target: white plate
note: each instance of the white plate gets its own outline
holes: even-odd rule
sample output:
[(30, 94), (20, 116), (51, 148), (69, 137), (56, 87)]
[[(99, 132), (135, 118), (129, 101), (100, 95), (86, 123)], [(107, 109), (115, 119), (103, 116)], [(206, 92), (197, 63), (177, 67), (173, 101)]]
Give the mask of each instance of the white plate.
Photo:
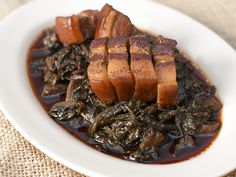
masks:
[(27, 50), (33, 39), (43, 28), (53, 24), (55, 16), (62, 15), (70, 15), (85, 9), (99, 9), (104, 5), (104, 1), (100, 1), (88, 0), (84, 1), (72, 0), (41, 0), (39, 1), (34, 1), (20, 8), (7, 17), (0, 25), (0, 48), (1, 52), (0, 67), (0, 75), (1, 79), (0, 92), (0, 101), (3, 112), (10, 121), (23, 136), (39, 149), (54, 159), (73, 169), (91, 176), (136, 177), (172, 176), (181, 177), (190, 176), (197, 177), (201, 176), (208, 177), (219, 176), (224, 174), (236, 167), (236, 93), (236, 84), (235, 80), (236, 72), (236, 56), (235, 52), (228, 44), (207, 28), (190, 18), (176, 11), (159, 4), (147, 1), (112, 1), (110, 0), (106, 1), (129, 16), (134, 24), (143, 29), (178, 40), (178, 48), (186, 52), (201, 67), (216, 86), (221, 99), (224, 105), (223, 114), (223, 126), (219, 136), (213, 144), (207, 151), (196, 157), (180, 163), (165, 165), (147, 165), (130, 162), (114, 158), (99, 152), (87, 146), (73, 137), (48, 117), (47, 113), (43, 110), (38, 101), (35, 97), (29, 84), (26, 72), (26, 58)]

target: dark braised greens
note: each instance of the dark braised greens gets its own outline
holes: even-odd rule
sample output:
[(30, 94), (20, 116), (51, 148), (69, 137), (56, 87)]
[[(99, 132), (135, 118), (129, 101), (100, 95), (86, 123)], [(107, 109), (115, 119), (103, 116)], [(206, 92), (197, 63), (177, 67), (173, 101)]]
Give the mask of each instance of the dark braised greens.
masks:
[[(66, 46), (59, 42), (53, 28), (45, 31), (43, 36), (34, 44), (30, 51), (29, 69), (31, 79), (43, 78), (37, 88), (40, 100), (44, 103), (49, 100), (49, 115), (58, 122), (69, 130), (73, 128), (73, 132), (82, 132), (86, 137), (80, 138), (93, 147), (105, 153), (111, 154), (117, 157), (133, 161), (145, 163), (165, 162), (163, 154), (164, 150), (170, 153), (173, 161), (182, 153), (191, 149), (197, 151), (195, 147), (199, 146), (201, 137), (211, 137), (210, 142), (220, 129), (221, 123), (216, 119), (220, 112), (222, 105), (215, 96), (216, 88), (208, 83), (199, 71), (176, 50), (175, 52), (177, 75), (177, 79), (179, 87), (178, 104), (167, 109), (158, 109), (155, 101), (146, 103), (142, 102), (124, 101), (114, 103), (110, 105), (105, 105), (99, 101), (92, 91), (89, 85), (86, 70), (89, 63), (88, 57), (90, 40), (80, 44)], [(169, 158), (166, 162), (170, 161)]]

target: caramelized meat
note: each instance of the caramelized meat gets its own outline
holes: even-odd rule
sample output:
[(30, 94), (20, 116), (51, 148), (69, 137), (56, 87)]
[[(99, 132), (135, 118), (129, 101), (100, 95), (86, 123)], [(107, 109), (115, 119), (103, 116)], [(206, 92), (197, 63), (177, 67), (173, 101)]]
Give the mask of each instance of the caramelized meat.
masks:
[(155, 42), (159, 44), (165, 44), (173, 47), (174, 49), (176, 47), (177, 43), (175, 40), (167, 38), (161, 37), (163, 36), (160, 36), (156, 37), (156, 38)]
[(90, 85), (92, 89), (95, 94), (102, 102), (107, 104), (112, 102), (116, 100), (116, 95), (115, 90), (113, 86), (108, 78), (107, 67), (107, 38), (102, 38), (92, 41), (92, 42), (90, 46), (90, 63), (87, 69), (87, 72)]
[(177, 101), (178, 91), (178, 85), (176, 81), (176, 68), (175, 64), (174, 51), (176, 43), (174, 40), (173, 40), (160, 37), (158, 38), (157, 38), (156, 42), (153, 46), (153, 56), (155, 64), (155, 67), (157, 75), (157, 102), (158, 106), (160, 109), (171, 106), (175, 105)]
[(127, 16), (116, 10), (110, 5), (106, 4), (101, 10), (100, 12), (96, 10), (86, 10), (81, 12), (77, 15), (73, 15), (68, 17), (57, 17), (55, 21), (55, 26), (57, 34), (61, 42), (65, 44), (70, 44), (81, 43), (88, 39), (92, 39), (95, 35), (95, 39), (106, 37), (113, 37), (124, 36), (128, 37), (132, 35), (134, 28), (130, 20)]
[(175, 105), (177, 100), (176, 100), (178, 92), (178, 86), (177, 82), (173, 82), (171, 83), (162, 83), (157, 85), (157, 99), (158, 107), (161, 109), (170, 106)]
[(89, 57), (92, 58), (94, 57), (92, 56), (99, 55), (105, 56), (104, 57), (104, 61), (107, 61), (107, 43), (108, 39), (106, 38), (99, 38), (101, 39), (94, 40), (91, 42), (90, 47), (90, 52)]
[(83, 36), (86, 41), (86, 39), (90, 39), (94, 38), (96, 28), (98, 17), (99, 11), (97, 10), (85, 10), (81, 12), (80, 11), (79, 15), (78, 15), (81, 20), (79, 21), (81, 22), (80, 26)]
[[(103, 28), (105, 28), (104, 24), (106, 20), (107, 17), (109, 16), (110, 12), (114, 10), (113, 7), (108, 4), (105, 4), (101, 10), (98, 16), (98, 19), (95, 32), (95, 39), (101, 38), (104, 37), (111, 37), (105, 34), (105, 32), (107, 30), (109, 29), (105, 29), (103, 31)], [(111, 20), (109, 23), (111, 24)], [(111, 30), (112, 29), (108, 30), (111, 31)], [(108, 27), (107, 25), (106, 28)], [(108, 33), (107, 31), (106, 33)]]
[[(156, 96), (159, 109), (175, 105), (177, 100), (178, 90), (178, 85), (176, 81), (176, 68), (175, 64), (174, 51), (176, 43), (174, 40), (158, 37), (153, 46), (153, 56), (155, 63), (155, 69), (153, 65), (149, 39), (145, 36), (139, 35), (141, 36), (134, 36), (129, 38), (129, 47), (128, 44), (128, 38), (124, 37), (120, 37), (110, 38), (108, 45), (108, 66), (107, 70), (109, 79), (114, 87), (119, 100), (130, 100), (132, 96), (135, 101), (139, 100), (144, 101), (152, 101)], [(106, 53), (106, 44), (101, 40), (94, 40), (91, 45), (92, 50), (90, 52), (90, 59), (96, 60)], [(105, 63), (103, 64), (104, 70), (104, 76), (105, 78), (106, 65)], [(129, 65), (129, 61), (128, 48), (130, 53), (130, 68)], [(104, 56), (104, 60), (106, 63), (106, 56)]]
[(108, 52), (109, 54), (114, 53), (127, 53), (128, 51), (128, 38), (124, 37), (115, 37), (117, 38), (113, 38), (109, 39), (108, 46)]
[(102, 20), (101, 25), (99, 30), (99, 34), (95, 36), (97, 37), (94, 38), (108, 37), (112, 37), (112, 34), (113, 26), (119, 13), (117, 11), (113, 10), (112, 10), (107, 17), (106, 17)]
[(77, 16), (75, 15), (67, 17), (57, 17), (55, 21), (55, 25), (57, 34), (59, 38), (62, 43), (67, 44), (81, 43), (88, 39), (90, 39), (94, 37), (96, 22), (97, 22), (97, 18), (98, 12), (94, 10), (85, 10), (87, 11), (83, 11)]
[(162, 55), (159, 57), (155, 58), (155, 68), (156, 68), (158, 84), (165, 83), (177, 82), (176, 81), (176, 69), (174, 59), (174, 57), (166, 55)]
[(109, 79), (112, 83), (116, 90), (117, 95), (120, 101), (121, 100), (129, 100), (132, 98), (134, 90), (134, 85), (128, 61), (128, 53), (127, 48), (128, 42), (128, 38), (124, 37), (116, 37), (118, 38), (113, 38), (109, 40), (108, 47), (108, 54), (109, 52), (108, 59), (108, 75)]
[(83, 10), (85, 11), (81, 11), (79, 14), (80, 17), (88, 17), (89, 19), (89, 21), (91, 25), (94, 29), (93, 30), (95, 33), (95, 28), (97, 23), (99, 12), (98, 10)]
[(120, 12), (116, 10), (111, 6), (107, 4), (105, 4), (100, 13), (98, 18), (98, 22), (96, 28), (95, 39), (105, 37), (114, 37), (123, 36), (130, 37), (133, 31), (133, 26), (129, 18)]
[(127, 18), (129, 17), (125, 15), (121, 13), (120, 13), (116, 20), (116, 21), (113, 26), (112, 37), (124, 36), (128, 37), (132, 35), (133, 31), (133, 26), (129, 18)]
[(62, 43), (69, 44), (77, 43), (83, 41), (83, 39), (81, 31), (79, 31), (79, 20), (77, 16), (73, 15), (74, 16), (66, 17), (56, 17), (55, 25), (57, 34), (58, 34), (59, 39)]
[(131, 67), (131, 71), (133, 75), (135, 83), (135, 90), (133, 98), (134, 100), (149, 101), (153, 100), (156, 96), (156, 92), (157, 78), (155, 70), (153, 65), (152, 60), (149, 41), (146, 37), (142, 36), (133, 36), (135, 37), (130, 37), (130, 41)]

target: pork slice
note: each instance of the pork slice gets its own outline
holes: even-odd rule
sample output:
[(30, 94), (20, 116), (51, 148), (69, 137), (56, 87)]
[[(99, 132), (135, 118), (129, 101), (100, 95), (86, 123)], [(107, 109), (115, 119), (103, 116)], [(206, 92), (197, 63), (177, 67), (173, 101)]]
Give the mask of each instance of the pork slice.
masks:
[(176, 68), (174, 54), (176, 43), (174, 40), (163, 38), (161, 38), (156, 40), (160, 43), (158, 43), (154, 44), (152, 49), (153, 57), (155, 65), (155, 69), (157, 74), (157, 104), (159, 108), (160, 109), (161, 109), (175, 105), (177, 103), (178, 91), (178, 84), (176, 80)]
[(155, 70), (152, 61), (150, 46), (149, 40), (144, 36), (132, 36), (134, 37), (130, 37), (130, 51), (131, 59), (130, 63), (131, 67), (131, 71), (135, 82), (135, 91), (133, 97), (134, 100), (149, 101), (153, 100), (156, 96), (156, 92), (157, 86), (156, 88), (157, 82), (157, 78)]
[[(174, 61), (174, 57), (166, 55), (162, 55), (158, 57), (156, 58), (158, 59), (154, 59), (155, 63), (155, 67), (157, 75), (157, 82), (158, 84), (172, 82), (176, 82), (176, 66)], [(163, 59), (165, 60), (162, 60)]]
[(157, 99), (157, 104), (159, 109), (167, 108), (168, 107), (175, 105), (177, 103), (178, 91), (178, 86), (177, 82), (169, 82), (167, 83), (162, 83), (157, 85), (157, 94), (158, 92)]
[(106, 62), (104, 62), (101, 58), (104, 56), (100, 55), (95, 55), (92, 57), (97, 59), (91, 59), (91, 61), (89, 65), (87, 70), (89, 81), (89, 83), (92, 89), (95, 94), (103, 103), (108, 104), (114, 102), (116, 99), (116, 95), (115, 90), (109, 79), (108, 80), (107, 66)]
[(78, 43), (81, 43), (88, 39), (90, 39), (94, 38), (95, 32), (95, 28), (96, 22), (95, 25), (92, 21), (94, 20), (89, 17), (83, 16), (81, 18), (81, 15), (78, 19), (78, 29), (77, 29), (81, 35), (82, 36), (80, 40), (79, 39)]
[(117, 97), (118, 95), (119, 100), (129, 100), (132, 98), (134, 90), (134, 84), (129, 65), (127, 48), (128, 46), (128, 38), (124, 37), (117, 37), (115, 38), (111, 38), (108, 43), (108, 77), (111, 82), (113, 85), (116, 91)]
[[(108, 32), (109, 30), (111, 34), (111, 28), (118, 14), (112, 6), (108, 4), (105, 4), (101, 10), (98, 16), (98, 18), (95, 33), (95, 39), (98, 39), (104, 37), (111, 37), (108, 34), (110, 33)], [(106, 24), (107, 23), (109, 24)]]
[(107, 62), (107, 43), (108, 39), (106, 38), (98, 38), (100, 39), (93, 40), (90, 45), (90, 52), (89, 57), (92, 58), (93, 56), (94, 55), (98, 55), (96, 54), (103, 55), (103, 60), (104, 58)]
[(98, 16), (98, 19), (96, 27), (95, 39), (101, 38), (104, 37), (109, 37), (126, 36), (128, 37), (132, 35), (133, 30), (133, 26), (129, 18), (120, 12), (116, 10), (111, 6), (108, 4), (106, 4), (101, 10)]
[(73, 16), (67, 17), (56, 17), (55, 24), (56, 31), (60, 41), (65, 44), (69, 44), (78, 43), (84, 40), (84, 39), (81, 32), (79, 28), (79, 21), (78, 16), (74, 15)]
[(101, 16), (101, 18), (105, 17), (113, 10), (115, 10), (112, 6), (106, 3), (102, 8), (99, 15), (99, 19)]
[(86, 10), (81, 12), (77, 15), (73, 15), (68, 17), (56, 17), (55, 23), (56, 31), (60, 41), (65, 44), (68, 44), (81, 43), (88, 39), (94, 38), (96, 26), (98, 18), (99, 11), (95, 10)]
[(156, 92), (157, 86), (156, 88), (157, 82), (157, 78), (156, 74), (152, 61), (151, 55), (146, 54), (142, 54), (138, 53), (137, 54), (133, 53), (131, 53), (131, 71), (134, 78), (135, 86), (135, 91), (133, 97), (134, 100), (137, 101), (139, 100), (144, 101), (150, 101), (156, 98)]
[(134, 88), (134, 84), (130, 69), (128, 61), (128, 56), (127, 52), (125, 53), (112, 53), (108, 55), (108, 62), (109, 60), (108, 67), (108, 77), (111, 82), (113, 85), (116, 91), (117, 97), (118, 95), (119, 100), (130, 100), (133, 96)]
[(107, 104), (111, 103), (115, 101), (117, 97), (116, 96), (115, 90), (112, 84), (108, 78), (107, 65), (107, 38), (102, 38), (104, 39), (100, 39), (92, 41), (90, 48), (90, 63), (87, 69), (88, 79), (89, 77), (89, 83), (91, 87), (91, 88), (95, 94), (103, 103)]
[(112, 37), (124, 36), (127, 37), (131, 36), (133, 32), (133, 25), (130, 20), (129, 17), (121, 13), (119, 13), (119, 15), (116, 20), (113, 26), (112, 35)]
[(178, 43), (174, 40), (169, 38), (165, 38), (161, 36), (158, 36), (155, 41), (157, 44), (166, 44), (172, 46), (172, 48), (175, 48), (177, 44)]
[(108, 15), (101, 20), (100, 28), (99, 29), (97, 34), (96, 32), (95, 39), (106, 37), (110, 37), (108, 38), (112, 37), (112, 34), (113, 26), (119, 14), (119, 12), (115, 10), (112, 10)]
[(85, 26), (82, 26), (83, 31), (83, 35), (84, 35), (86, 39), (90, 39), (94, 37), (95, 36), (95, 32), (98, 19), (99, 13), (99, 11), (97, 10), (83, 10), (85, 11), (81, 11), (78, 16), (85, 19)]
[(133, 54), (143, 54), (150, 55), (151, 53), (150, 48), (150, 44), (146, 36), (145, 36), (139, 35), (141, 36), (134, 36), (130, 37), (129, 41), (130, 43), (130, 53)]
[(128, 49), (127, 50), (128, 46), (128, 38), (126, 37), (119, 36), (121, 37), (110, 38), (108, 42), (108, 52), (109, 54), (114, 53), (127, 53)]
[(83, 17), (88, 17), (89, 19), (90, 24), (94, 27), (96, 27), (96, 24), (98, 20), (99, 12), (98, 10), (83, 10), (85, 11), (81, 11), (78, 16)]

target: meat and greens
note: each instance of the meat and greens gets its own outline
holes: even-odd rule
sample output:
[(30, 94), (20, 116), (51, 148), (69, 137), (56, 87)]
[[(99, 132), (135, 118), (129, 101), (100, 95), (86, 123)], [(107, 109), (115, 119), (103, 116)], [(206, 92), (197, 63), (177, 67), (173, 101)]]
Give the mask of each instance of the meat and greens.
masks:
[(129, 18), (109, 5), (105, 5), (101, 11), (93, 10), (86, 10), (69, 17), (56, 17), (55, 26), (44, 30), (32, 45), (29, 51), (27, 64), (29, 76), (35, 94), (52, 119), (56, 121), (63, 127), (83, 142), (100, 151), (126, 160), (144, 163), (172, 163), (187, 159), (198, 154), (207, 148), (216, 137), (219, 132), (221, 125), (220, 119), (222, 104), (216, 96), (216, 89), (193, 64), (180, 53), (176, 47), (177, 41), (160, 36), (152, 36), (136, 28), (131, 22)]

